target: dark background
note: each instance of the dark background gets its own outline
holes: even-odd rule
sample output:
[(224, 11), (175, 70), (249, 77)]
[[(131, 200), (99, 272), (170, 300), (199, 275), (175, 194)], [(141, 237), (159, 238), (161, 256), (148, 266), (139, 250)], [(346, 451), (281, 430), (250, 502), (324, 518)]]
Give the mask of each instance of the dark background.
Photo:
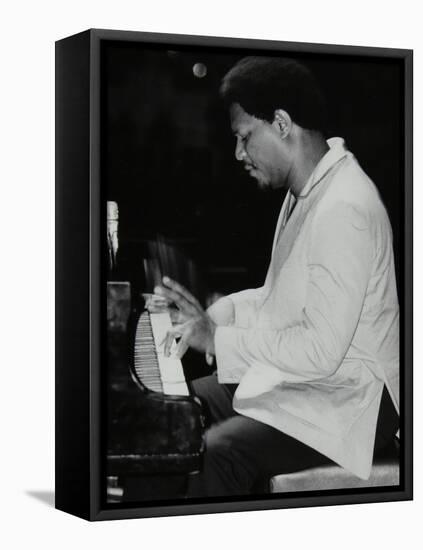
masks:
[[(198, 273), (198, 285), (191, 289), (203, 300), (212, 290), (224, 293), (262, 285), (269, 262), (274, 228), (284, 195), (280, 190), (262, 192), (234, 158), (235, 139), (230, 130), (229, 118), (218, 95), (221, 78), (241, 57), (259, 53), (255, 51), (212, 48), (190, 48), (148, 45), (140, 43), (105, 41), (102, 47), (102, 186), (108, 200), (116, 200), (119, 206), (119, 278), (128, 279), (141, 291), (151, 291), (145, 280), (142, 258), (149, 255), (148, 243), (159, 237), (192, 261)], [(294, 55), (290, 52), (286, 55), (304, 62), (314, 72), (326, 95), (329, 108), (329, 137), (339, 136), (344, 138), (348, 147), (377, 186), (388, 210), (393, 228), (399, 285), (403, 277), (398, 267), (402, 265), (403, 157), (403, 78), (401, 62), (382, 58), (316, 54)], [(193, 74), (194, 63), (203, 63), (208, 73), (200, 79)], [(276, 55), (260, 50), (260, 55)]]

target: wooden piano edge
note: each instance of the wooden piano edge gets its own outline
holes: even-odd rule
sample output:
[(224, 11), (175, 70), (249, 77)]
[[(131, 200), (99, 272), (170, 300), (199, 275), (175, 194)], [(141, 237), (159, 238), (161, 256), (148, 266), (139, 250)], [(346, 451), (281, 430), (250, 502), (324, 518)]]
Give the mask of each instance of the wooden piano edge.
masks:
[(196, 473), (200, 471), (200, 464), (204, 450), (204, 446), (197, 452), (191, 453), (187, 453), (135, 454), (108, 454), (107, 459), (107, 476), (119, 476), (122, 472), (123, 467), (125, 471), (125, 475), (144, 475), (160, 473), (162, 474), (183, 473)]

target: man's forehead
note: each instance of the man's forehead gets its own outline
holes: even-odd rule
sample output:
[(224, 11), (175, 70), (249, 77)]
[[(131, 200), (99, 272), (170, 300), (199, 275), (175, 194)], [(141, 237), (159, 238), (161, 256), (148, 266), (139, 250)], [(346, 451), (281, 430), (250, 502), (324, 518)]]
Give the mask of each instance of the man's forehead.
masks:
[(230, 107), (230, 114), (231, 126), (234, 133), (235, 133), (241, 128), (254, 122), (255, 118), (250, 115), (243, 109), (241, 105), (237, 103), (233, 103)]

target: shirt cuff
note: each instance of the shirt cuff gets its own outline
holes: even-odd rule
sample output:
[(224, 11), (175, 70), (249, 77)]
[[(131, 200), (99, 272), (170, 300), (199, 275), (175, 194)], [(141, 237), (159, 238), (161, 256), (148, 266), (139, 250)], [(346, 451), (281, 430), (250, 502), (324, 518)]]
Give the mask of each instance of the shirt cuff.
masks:
[(234, 324), (235, 316), (235, 307), (232, 301), (229, 297), (222, 297), (213, 304), (207, 309), (207, 313), (216, 325), (221, 326), (225, 326)]

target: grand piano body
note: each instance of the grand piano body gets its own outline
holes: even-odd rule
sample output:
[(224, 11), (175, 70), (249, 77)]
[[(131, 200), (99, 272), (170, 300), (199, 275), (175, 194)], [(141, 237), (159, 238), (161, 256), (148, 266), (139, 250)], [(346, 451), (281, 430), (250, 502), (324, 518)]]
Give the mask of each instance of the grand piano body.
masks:
[(204, 416), (201, 401), (189, 392), (180, 360), (163, 356), (161, 343), (171, 323), (168, 314), (151, 314), (143, 309), (142, 303), (131, 299), (130, 283), (124, 282), (108, 282), (107, 289), (107, 436), (107, 477), (109, 482), (108, 501), (125, 500), (148, 500), (183, 496), (187, 475), (200, 471), (203, 451)]

